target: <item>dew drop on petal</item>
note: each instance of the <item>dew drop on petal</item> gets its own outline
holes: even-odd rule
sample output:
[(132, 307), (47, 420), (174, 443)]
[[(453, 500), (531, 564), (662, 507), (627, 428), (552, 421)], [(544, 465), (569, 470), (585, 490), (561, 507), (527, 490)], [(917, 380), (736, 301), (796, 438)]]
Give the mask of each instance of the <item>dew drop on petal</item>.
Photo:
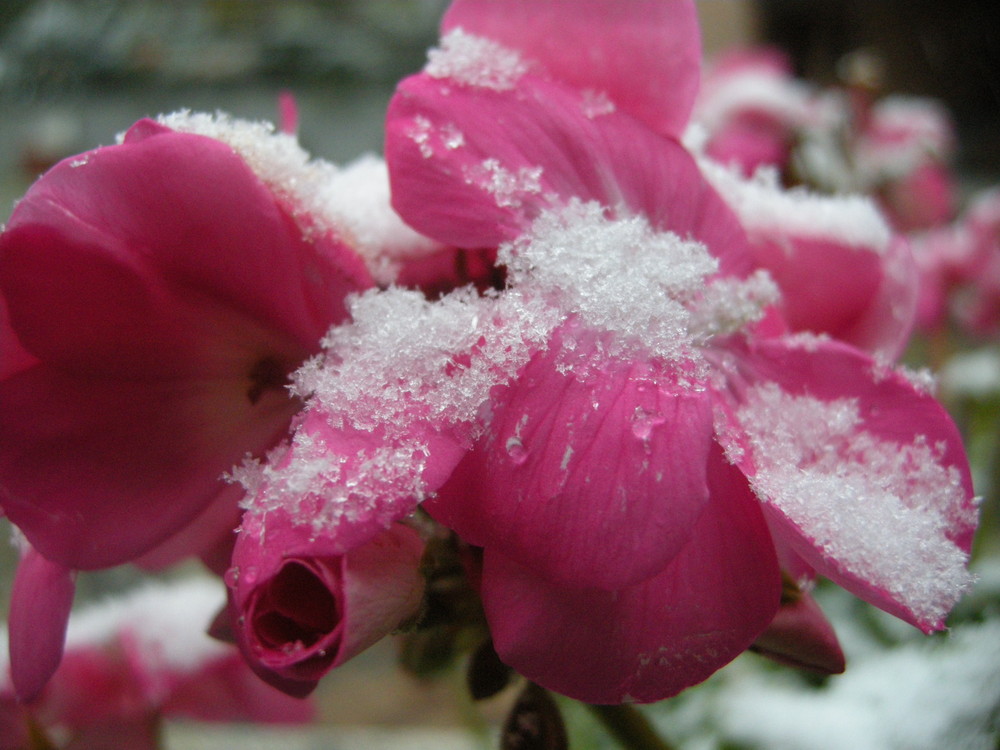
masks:
[(510, 460), (516, 465), (520, 465), (524, 463), (527, 457), (528, 452), (521, 440), (515, 436), (511, 436), (506, 442), (505, 448)]

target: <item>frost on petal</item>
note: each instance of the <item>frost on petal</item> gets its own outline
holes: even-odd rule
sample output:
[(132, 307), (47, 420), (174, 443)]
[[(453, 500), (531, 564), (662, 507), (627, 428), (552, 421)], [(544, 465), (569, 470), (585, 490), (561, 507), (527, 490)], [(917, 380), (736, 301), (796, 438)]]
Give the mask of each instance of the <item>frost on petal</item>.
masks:
[(718, 275), (720, 264), (705, 245), (670, 231), (656, 230), (644, 216), (612, 216), (597, 203), (572, 200), (563, 209), (543, 211), (520, 238), (501, 247), (497, 260), (506, 266), (508, 286), (542, 300), (576, 319), (587, 329), (613, 334), (604, 353), (610, 356), (625, 357), (637, 353), (699, 370), (699, 347), (713, 336), (730, 334), (761, 318), (766, 306), (776, 301), (776, 290), (764, 271), (745, 279)]
[(473, 35), (456, 28), (443, 36), (440, 48), (430, 50), (425, 72), (432, 77), (442, 79), (469, 86), (487, 88), (500, 91), (513, 89), (529, 66), (518, 52), (489, 39)]
[(636, 339), (653, 355), (664, 359), (685, 360), (693, 357), (689, 310), (685, 303), (692, 301), (706, 283), (706, 278), (718, 271), (718, 262), (701, 243), (688, 241), (670, 232), (656, 232), (644, 217), (609, 219), (604, 209), (595, 203), (584, 204), (573, 201), (562, 211), (543, 212), (527, 233), (502, 249), (497, 260), (508, 267), (508, 284), (523, 289), (530, 289), (561, 309), (573, 311), (587, 327), (617, 333), (620, 340)]
[(567, 205), (575, 199), (585, 203), (596, 202), (616, 216), (644, 215), (655, 230), (704, 243), (726, 275), (745, 275), (750, 266), (744, 233), (730, 209), (705, 181), (692, 157), (675, 141), (659, 136), (620, 111), (589, 118), (583, 94), (528, 72), (515, 92), (451, 87), (426, 75), (414, 76), (400, 84), (387, 115), (386, 156), (392, 182), (394, 206), (408, 224), (439, 241), (465, 248), (495, 247), (524, 233), (541, 212)]
[(614, 589), (646, 579), (664, 567), (690, 539), (691, 530), (709, 498), (705, 466), (712, 438), (712, 408), (703, 388), (678, 385), (672, 373), (646, 360), (624, 361), (609, 358), (570, 325), (558, 332), (552, 349), (536, 356), (510, 388), (493, 393), (493, 414), (487, 436), (456, 471), (455, 481), (442, 486), (439, 497), (428, 501), (427, 510), (474, 545), (495, 548), (548, 579), (573, 586)]
[(538, 348), (543, 348), (557, 319), (552, 310), (515, 294), (498, 297), (479, 297), (470, 289), (460, 290), (432, 303), (417, 292), (394, 289), (361, 295), (352, 302), (353, 323), (332, 328), (324, 342), (325, 354), (304, 366), (295, 376), (295, 390), (308, 401), (306, 414), (295, 429), (290, 445), (279, 448), (264, 466), (251, 461), (234, 475), (249, 491), (245, 507), (253, 514), (282, 509), (319, 532), (344, 520), (376, 530), (409, 513), (446, 478), (481, 426), (481, 411), (493, 387), (508, 382)]
[(909, 438), (891, 438), (870, 429), (858, 398), (821, 399), (807, 393), (791, 393), (775, 382), (759, 382), (746, 391), (737, 415), (755, 463), (751, 482), (780, 531), (816, 569), (869, 601), (929, 631), (942, 627), (945, 616), (973, 580), (966, 569), (968, 553), (957, 539), (975, 524), (975, 509), (969, 504), (962, 469), (945, 461), (945, 446), (920, 433), (918, 423)]

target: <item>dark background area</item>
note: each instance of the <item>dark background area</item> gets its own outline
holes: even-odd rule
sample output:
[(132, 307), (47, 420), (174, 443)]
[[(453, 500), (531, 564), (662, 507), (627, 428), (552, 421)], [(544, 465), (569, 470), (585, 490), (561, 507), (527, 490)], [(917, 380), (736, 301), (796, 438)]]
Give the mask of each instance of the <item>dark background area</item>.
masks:
[(789, 53), (799, 75), (822, 84), (836, 83), (838, 62), (850, 51), (865, 48), (877, 53), (885, 63), (885, 86), (888, 91), (935, 97), (945, 103), (955, 117), (960, 139), (959, 167), (972, 173), (1000, 174), (1000, 4), (994, 0), (812, 0), (759, 0), (757, 9), (761, 37)]

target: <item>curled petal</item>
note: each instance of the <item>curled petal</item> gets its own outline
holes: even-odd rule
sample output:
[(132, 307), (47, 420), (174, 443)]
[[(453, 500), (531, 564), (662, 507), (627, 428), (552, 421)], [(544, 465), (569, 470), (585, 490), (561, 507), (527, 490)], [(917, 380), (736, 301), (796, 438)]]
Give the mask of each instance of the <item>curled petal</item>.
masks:
[(715, 451), (710, 476), (712, 499), (695, 526), (690, 542), (664, 570), (641, 584), (616, 591), (558, 585), (539, 577), (533, 568), (517, 564), (489, 547), (484, 551), (483, 598), (496, 650), (502, 660), (539, 685), (588, 703), (650, 702), (663, 699), (703, 680), (747, 648), (767, 626), (777, 610), (781, 586), (776, 557), (760, 509), (740, 473)]
[(18, 205), (0, 239), (0, 286), (8, 320), (0, 321), (1, 342), (14, 361), (1, 365), (0, 410), (6, 437), (0, 453), (0, 504), (43, 555), (73, 568), (105, 567), (133, 559), (156, 547), (205, 511), (225, 491), (220, 476), (248, 453), (259, 455), (279, 439), (299, 405), (284, 389), (288, 373), (316, 350), (329, 325), (346, 316), (345, 295), (371, 284), (370, 276), (351, 248), (329, 233), (307, 237), (291, 211), (230, 147), (212, 138), (177, 132), (145, 120), (132, 128), (121, 143), (63, 161), (40, 179)]
[(751, 650), (780, 663), (823, 674), (841, 674), (845, 668), (845, 659), (834, 630), (813, 598), (804, 592), (791, 601), (783, 602), (774, 619), (763, 634), (754, 642)]
[(359, 257), (334, 237), (324, 236), (308, 242), (286, 208), (229, 146), (207, 137), (175, 132), (145, 121), (136, 125), (121, 145), (106, 147), (63, 161), (39, 180), (18, 204), (0, 240), (0, 284), (9, 307), (12, 324), (25, 347), (39, 358), (88, 371), (167, 375), (191, 372), (206, 375), (221, 364), (210, 346), (229, 333), (242, 334), (242, 324), (217, 334), (217, 324), (238, 321), (265, 339), (277, 337), (295, 349), (313, 350), (330, 323), (345, 316), (344, 295), (372, 283)]
[(18, 696), (23, 702), (31, 702), (39, 696), (58, 667), (62, 658), (67, 626), (75, 590), (73, 571), (43, 557), (33, 549), (28, 549), (19, 564), (12, 588), (9, 621), (9, 638), (11, 677)]
[[(423, 581), (418, 570), (423, 544), (414, 530), (397, 524), (365, 544), (342, 554), (327, 554), (325, 540), (314, 541), (299, 533), (300, 528), (278, 523), (276, 515), (268, 519), (267, 529), (255, 526), (244, 528), (233, 555), (234, 567), (230, 575), (237, 641), (252, 668), (266, 681), (290, 695), (303, 696), (311, 692), (322, 675), (357, 654), (397, 628), (401, 622), (415, 614), (422, 599)], [(275, 538), (270, 537), (271, 525), (287, 528)], [(291, 543), (299, 535), (299, 545)]]

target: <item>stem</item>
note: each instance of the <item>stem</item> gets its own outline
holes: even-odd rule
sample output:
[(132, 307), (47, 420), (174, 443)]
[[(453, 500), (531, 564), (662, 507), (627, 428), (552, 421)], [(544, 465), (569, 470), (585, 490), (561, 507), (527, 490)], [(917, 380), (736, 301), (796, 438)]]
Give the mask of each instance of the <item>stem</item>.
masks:
[(632, 705), (588, 705), (588, 707), (615, 739), (627, 750), (674, 750), (673, 746), (660, 737), (644, 715)]

